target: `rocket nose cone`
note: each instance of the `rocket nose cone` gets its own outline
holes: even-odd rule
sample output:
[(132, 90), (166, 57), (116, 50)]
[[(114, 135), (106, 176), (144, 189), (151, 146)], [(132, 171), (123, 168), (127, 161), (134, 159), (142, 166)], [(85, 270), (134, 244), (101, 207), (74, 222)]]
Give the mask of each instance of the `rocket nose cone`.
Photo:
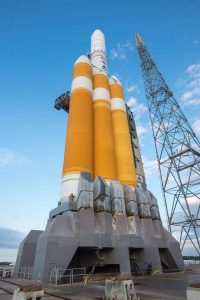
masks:
[(115, 76), (111, 76), (109, 79), (109, 83), (110, 85), (115, 84), (121, 85), (121, 83), (117, 77)]
[(81, 63), (86, 63), (91, 64), (89, 58), (85, 55), (81, 55), (75, 62), (75, 64), (79, 63), (83, 62)]
[(98, 29), (96, 29), (92, 34), (92, 38), (101, 38), (99, 39), (104, 38), (104, 35), (102, 31)]
[(93, 53), (95, 51), (99, 51), (97, 50), (101, 51), (106, 52), (105, 45), (105, 38), (103, 32), (98, 29), (96, 30), (92, 33), (91, 40), (91, 52)]

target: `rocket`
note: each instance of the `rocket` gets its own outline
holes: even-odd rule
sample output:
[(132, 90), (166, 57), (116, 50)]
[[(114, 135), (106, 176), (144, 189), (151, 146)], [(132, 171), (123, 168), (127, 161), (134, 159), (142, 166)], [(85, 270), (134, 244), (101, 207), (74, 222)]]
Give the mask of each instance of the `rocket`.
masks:
[(97, 176), (101, 176), (109, 185), (112, 180), (117, 180), (123, 185), (127, 184), (133, 189), (137, 186), (136, 173), (133, 157), (130, 135), (122, 86), (119, 80), (113, 76), (109, 79), (108, 75), (105, 40), (104, 34), (99, 30), (95, 30), (91, 37), (91, 55), (81, 55), (76, 61), (74, 65), (73, 77), (71, 91), (70, 105), (63, 168), (61, 191), (61, 203), (67, 202), (70, 195), (77, 196), (78, 184), (81, 172), (85, 172), (90, 174), (92, 179), (95, 180)]
[[(131, 137), (136, 133), (132, 116), (125, 103), (122, 84), (116, 77), (108, 75), (107, 66), (105, 40), (103, 33), (99, 30), (95, 30), (91, 38), (91, 54), (81, 56), (75, 61), (71, 88), (71, 92), (62, 95), (56, 99), (55, 107), (69, 112), (64, 158), (60, 200), (57, 207), (50, 211), (46, 229), (42, 231), (32, 230), (20, 245), (14, 275), (17, 279), (23, 272), (28, 264), (32, 270), (31, 276), (34, 280), (40, 274), (43, 282), (51, 281), (51, 275), (55, 273), (55, 266), (59, 266), (61, 277), (67, 268), (85, 268), (92, 265), (97, 266), (102, 266), (106, 269), (113, 267), (110, 272), (116, 272), (116, 265), (119, 269), (119, 273), (131, 277), (131, 265), (139, 260), (143, 262), (151, 262), (152, 271), (162, 270), (161, 262), (174, 269), (183, 267), (179, 244), (163, 227), (160, 217), (157, 200), (151, 192), (147, 190), (146, 185), (137, 186), (135, 163), (139, 150), (132, 149)], [(139, 174), (144, 174), (141, 165)], [(138, 145), (134, 136), (134, 144)]]
[(109, 83), (107, 71), (107, 63), (106, 56), (105, 39), (103, 33), (99, 30), (95, 30), (91, 38), (91, 60), (93, 72), (93, 102), (94, 124), (94, 179), (97, 176), (101, 176), (107, 181), (116, 180), (117, 178), (116, 161), (114, 145), (114, 137), (112, 119), (111, 110), (111, 106), (109, 88)]
[(92, 74), (92, 69), (90, 61), (87, 56), (81, 56), (76, 61), (74, 65), (73, 77), (71, 91), (70, 108), (69, 112), (67, 133), (63, 167), (63, 172), (61, 190), (61, 202), (66, 202), (68, 198), (67, 197), (72, 194), (77, 195), (78, 184), (81, 172), (87, 172), (93, 175), (93, 102), (92, 95), (93, 91)]

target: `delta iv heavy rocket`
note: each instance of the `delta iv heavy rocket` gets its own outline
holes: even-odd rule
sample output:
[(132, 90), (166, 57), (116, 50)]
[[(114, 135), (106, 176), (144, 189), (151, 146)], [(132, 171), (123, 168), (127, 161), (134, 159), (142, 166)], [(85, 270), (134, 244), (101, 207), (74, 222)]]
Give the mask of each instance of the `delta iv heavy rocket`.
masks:
[(105, 41), (104, 35), (100, 30), (96, 30), (92, 35), (91, 44), (91, 60), (86, 56), (82, 56), (75, 62), (74, 69), (71, 93), (70, 108), (64, 162), (61, 195), (61, 202), (65, 201), (64, 199), (72, 193), (77, 196), (78, 181), (82, 172), (88, 172), (94, 179), (98, 176), (103, 177), (108, 183), (112, 180), (118, 180), (123, 184), (128, 184), (133, 188), (137, 186), (135, 169), (128, 123), (125, 103), (121, 83), (114, 76), (108, 79), (107, 68)]
[(43, 281), (49, 282), (52, 271), (57, 267), (64, 275), (66, 269), (83, 268), (87, 270), (92, 267), (105, 272), (130, 274), (136, 265), (138, 267), (141, 263), (151, 265), (152, 270), (173, 269), (182, 267), (182, 259), (179, 244), (164, 228), (161, 221), (157, 200), (147, 188), (143, 178), (143, 185), (138, 178), (144, 177), (136, 130), (133, 139), (130, 131), (135, 130), (133, 116), (131, 123), (128, 117), (130, 112), (125, 103), (122, 84), (115, 76), (108, 76), (105, 41), (104, 34), (99, 30), (95, 30), (91, 38), (91, 55), (81, 55), (74, 64), (73, 77), (71, 89), (69, 115), (64, 158), (60, 200), (57, 207), (50, 211), (46, 229), (42, 231), (32, 230), (20, 244), (15, 270), (15, 277), (21, 276), (23, 269), (28, 266), (31, 270), (33, 279), (39, 275)]

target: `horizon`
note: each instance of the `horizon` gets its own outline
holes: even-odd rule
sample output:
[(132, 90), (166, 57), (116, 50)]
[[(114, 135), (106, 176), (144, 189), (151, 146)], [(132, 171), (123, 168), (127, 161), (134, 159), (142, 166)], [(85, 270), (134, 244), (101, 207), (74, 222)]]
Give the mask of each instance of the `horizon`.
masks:
[[(81, 3), (78, 11), (75, 2), (62, 0), (58, 2), (54, 0), (31, 2), (9, 0), (4, 2), (0, 13), (1, 19), (0, 23), (1, 79), (2, 112), (0, 125), (2, 133), (0, 149), (0, 198), (3, 213), (0, 222), (0, 260), (15, 260), (19, 243), (31, 229), (44, 230), (49, 211), (55, 207), (59, 199), (67, 120), (68, 116), (65, 112), (54, 110), (54, 99), (64, 92), (70, 89), (72, 78), (72, 71), (75, 60), (83, 53), (87, 53), (90, 48), (90, 36), (97, 27), (105, 33), (109, 74), (118, 76), (124, 88), (126, 102), (132, 109), (136, 124), (147, 182), (148, 188), (154, 193), (158, 200), (163, 223), (167, 225), (154, 145), (138, 56), (134, 38), (134, 33), (138, 32), (169, 86), (174, 92), (175, 97), (198, 137), (200, 137), (200, 119), (199, 115), (200, 101), (200, 59), (199, 55), (200, 45), (200, 22), (199, 17), (200, 3), (196, 1), (184, 1), (178, 0), (169, 2), (155, 0), (153, 5), (144, 0), (139, 2), (127, 1), (126, 6), (122, 0), (115, 6), (115, 1), (102, 2), (98, 12), (92, 1)], [(185, 253), (195, 254), (189, 244)], [(117, 23), (113, 22), (118, 15)], [(106, 10), (102, 6), (106, 2)], [(80, 23), (75, 22), (75, 16)]]

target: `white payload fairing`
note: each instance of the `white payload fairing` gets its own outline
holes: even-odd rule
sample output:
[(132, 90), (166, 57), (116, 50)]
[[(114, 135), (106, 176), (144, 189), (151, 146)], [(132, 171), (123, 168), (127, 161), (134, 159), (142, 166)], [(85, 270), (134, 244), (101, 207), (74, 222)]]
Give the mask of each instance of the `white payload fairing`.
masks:
[(111, 106), (109, 88), (109, 84), (107, 68), (107, 64), (105, 43), (105, 39), (103, 33), (99, 30), (95, 30), (91, 38), (91, 60), (93, 72), (93, 109), (94, 131), (94, 159), (93, 174), (94, 180), (98, 176), (102, 176), (106, 181), (117, 180), (116, 158), (114, 144), (114, 136), (111, 111)]

